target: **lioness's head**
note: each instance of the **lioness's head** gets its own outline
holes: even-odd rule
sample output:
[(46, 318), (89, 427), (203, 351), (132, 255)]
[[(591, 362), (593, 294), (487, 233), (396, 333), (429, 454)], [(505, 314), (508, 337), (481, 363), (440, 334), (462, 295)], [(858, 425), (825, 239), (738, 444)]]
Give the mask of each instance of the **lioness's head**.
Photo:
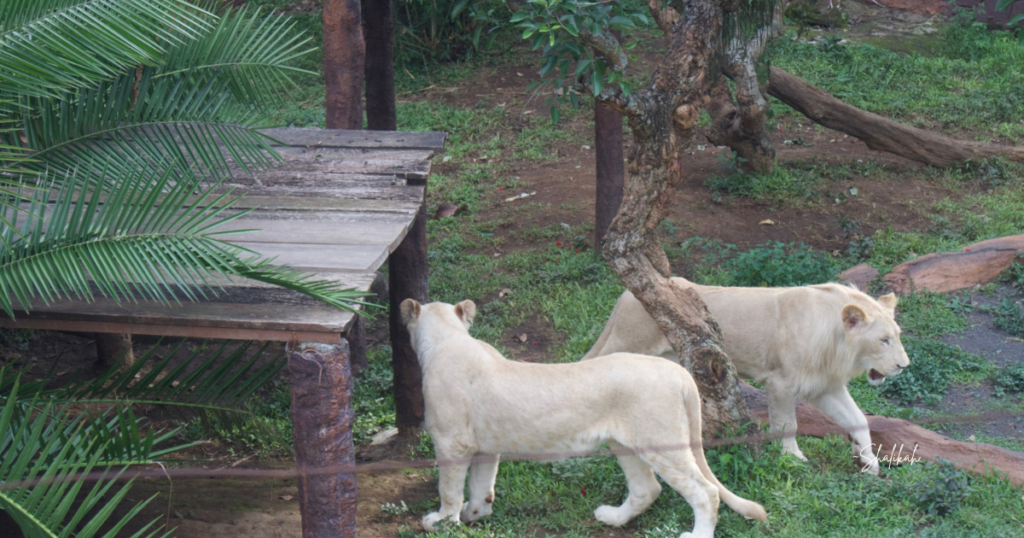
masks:
[(435, 333), (442, 332), (446, 327), (456, 329), (464, 332), (471, 326), (476, 312), (476, 307), (472, 300), (466, 300), (455, 305), (439, 302), (422, 304), (413, 299), (406, 299), (400, 305), (401, 318), (410, 333), (412, 344), (415, 350), (417, 346), (417, 330), (421, 325), (428, 328)]
[(867, 380), (873, 385), (880, 385), (887, 377), (897, 375), (911, 363), (900, 340), (901, 330), (894, 320), (897, 297), (891, 293), (881, 297), (867, 308), (857, 304), (846, 304), (842, 311), (842, 318), (847, 337), (847, 344), (855, 350), (861, 367), (867, 372)]

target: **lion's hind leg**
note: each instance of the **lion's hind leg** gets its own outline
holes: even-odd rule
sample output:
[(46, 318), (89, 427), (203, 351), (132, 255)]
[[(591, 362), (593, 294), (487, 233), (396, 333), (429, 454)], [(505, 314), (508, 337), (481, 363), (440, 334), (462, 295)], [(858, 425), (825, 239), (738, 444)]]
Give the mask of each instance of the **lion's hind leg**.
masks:
[(679, 538), (713, 538), (718, 519), (718, 511), (720, 499), (717, 487), (706, 478), (698, 467), (691, 449), (684, 448), (660, 452), (653, 451), (642, 455), (643, 459), (648, 461), (655, 472), (659, 475), (689, 503), (694, 512), (695, 525), (692, 533), (683, 533)]
[(596, 519), (608, 525), (615, 526), (620, 526), (644, 512), (658, 497), (662, 489), (655, 476), (653, 469), (639, 457), (631, 453), (619, 443), (609, 442), (611, 449), (616, 452), (619, 463), (626, 477), (629, 491), (627, 498), (623, 504), (618, 507), (603, 505), (597, 508), (594, 513)]
[(492, 514), (492, 508), (494, 500), (494, 486), (499, 463), (499, 455), (476, 455), (469, 471), (469, 501), (462, 506), (461, 517), (462, 521), (467, 523), (475, 521), (485, 516)]

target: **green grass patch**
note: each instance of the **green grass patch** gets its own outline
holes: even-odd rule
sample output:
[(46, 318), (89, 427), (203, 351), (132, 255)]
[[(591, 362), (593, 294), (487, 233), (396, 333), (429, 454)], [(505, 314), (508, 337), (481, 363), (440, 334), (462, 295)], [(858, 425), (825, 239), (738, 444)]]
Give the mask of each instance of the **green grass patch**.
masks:
[(922, 290), (905, 297), (900, 297), (897, 309), (897, 321), (902, 329), (918, 337), (925, 338), (933, 338), (962, 331), (970, 326), (968, 319), (964, 314), (965, 303), (957, 298), (926, 290)]

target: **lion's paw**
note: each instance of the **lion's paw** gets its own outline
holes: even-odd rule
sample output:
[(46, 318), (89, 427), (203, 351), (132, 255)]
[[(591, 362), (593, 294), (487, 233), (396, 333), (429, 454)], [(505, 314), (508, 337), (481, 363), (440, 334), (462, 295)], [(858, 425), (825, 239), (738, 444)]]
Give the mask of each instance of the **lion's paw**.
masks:
[(795, 447), (790, 448), (785, 446), (782, 451), (783, 454), (790, 454), (794, 456), (798, 459), (804, 462), (810, 461), (806, 457), (799, 448)]
[(879, 463), (877, 457), (862, 467), (862, 472), (876, 476), (878, 476), (880, 472), (880, 468)]
[(476, 505), (468, 502), (463, 505), (460, 516), (462, 521), (468, 523), (473, 522), (481, 518), (493, 514), (492, 504), (488, 503), (483, 503)]
[(421, 522), (424, 529), (429, 532), (434, 532), (441, 530), (439, 525), (442, 521), (453, 521), (451, 524), (458, 525), (458, 521), (449, 516), (442, 517), (439, 512), (434, 512), (428, 514), (422, 518)]
[(620, 508), (607, 505), (601, 505), (594, 511), (594, 515), (597, 520), (610, 526), (614, 526), (616, 527), (624, 525), (630, 519), (622, 511)]

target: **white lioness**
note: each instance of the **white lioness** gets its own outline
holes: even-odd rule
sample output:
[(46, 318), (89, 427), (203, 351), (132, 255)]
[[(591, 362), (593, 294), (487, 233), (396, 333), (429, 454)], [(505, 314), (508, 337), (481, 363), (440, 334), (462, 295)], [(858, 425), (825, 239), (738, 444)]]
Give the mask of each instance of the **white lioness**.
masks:
[[(763, 506), (732, 494), (711, 474), (702, 449), (700, 400), (694, 380), (684, 368), (659, 358), (621, 354), (584, 363), (556, 364), (531, 364), (507, 360), (491, 346), (470, 336), (468, 330), (477, 309), (471, 300), (454, 305), (442, 303), (421, 304), (408, 298), (399, 307), (422, 369), (426, 428), (434, 440), (439, 467), (440, 511), (424, 516), (422, 526), (432, 532), (442, 520), (470, 522), (491, 513), (499, 454), (507, 453), (554, 455), (591, 450), (606, 442), (612, 447), (627, 478), (629, 495), (621, 507), (601, 506), (594, 511), (597, 520), (618, 527), (646, 510), (662, 491), (655, 472), (681, 494), (695, 511), (694, 533), (683, 533), (681, 537), (712, 538), (718, 517), (719, 498), (744, 517), (767, 521)], [(469, 473), (469, 501), (462, 505), (467, 469)]]
[[(854, 457), (860, 459), (863, 471), (878, 475), (879, 465), (872, 446), (866, 418), (848, 392), (847, 382), (867, 371), (869, 383), (879, 385), (888, 376), (895, 376), (910, 364), (900, 340), (900, 329), (894, 320), (897, 299), (892, 293), (875, 299), (850, 287), (833, 284), (784, 288), (756, 288), (700, 286), (682, 278), (672, 278), (673, 284), (696, 290), (720, 325), (725, 350), (742, 377), (763, 383), (767, 389), (770, 428), (773, 433), (783, 433), (783, 451), (806, 461), (795, 439), (797, 397), (806, 400), (830, 417), (851, 435)], [(680, 362), (654, 320), (630, 292), (626, 291), (618, 300), (603, 332), (584, 360), (620, 352), (660, 356)]]

